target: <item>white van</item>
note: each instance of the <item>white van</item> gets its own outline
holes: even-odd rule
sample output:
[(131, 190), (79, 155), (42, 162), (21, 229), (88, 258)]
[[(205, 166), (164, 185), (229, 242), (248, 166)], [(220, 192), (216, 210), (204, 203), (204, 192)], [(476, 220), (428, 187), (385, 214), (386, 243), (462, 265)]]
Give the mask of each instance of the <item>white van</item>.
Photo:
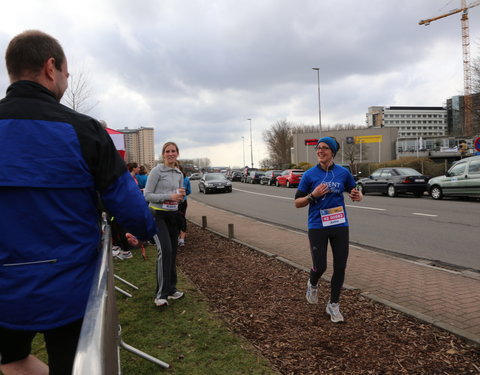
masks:
[(468, 197), (480, 198), (480, 155), (465, 158), (455, 163), (444, 176), (434, 177), (428, 181), (428, 189), (430, 196), (434, 199), (441, 199), (445, 196)]

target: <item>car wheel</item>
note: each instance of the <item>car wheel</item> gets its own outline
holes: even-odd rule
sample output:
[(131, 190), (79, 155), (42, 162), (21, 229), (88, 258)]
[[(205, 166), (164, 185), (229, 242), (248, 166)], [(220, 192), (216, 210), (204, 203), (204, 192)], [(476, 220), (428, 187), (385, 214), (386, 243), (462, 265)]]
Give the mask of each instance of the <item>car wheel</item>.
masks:
[(434, 185), (430, 190), (430, 194), (433, 199), (438, 200), (442, 199), (443, 197), (443, 193), (441, 188), (439, 187), (441, 186)]
[(202, 191), (201, 186), (200, 188), (200, 184), (198, 187), (199, 189), (200, 194)]
[(396, 197), (398, 195), (394, 185), (388, 185), (387, 189), (387, 193), (389, 197)]
[(289, 188), (291, 187), (290, 183), (287, 179), (286, 183), (286, 187)]

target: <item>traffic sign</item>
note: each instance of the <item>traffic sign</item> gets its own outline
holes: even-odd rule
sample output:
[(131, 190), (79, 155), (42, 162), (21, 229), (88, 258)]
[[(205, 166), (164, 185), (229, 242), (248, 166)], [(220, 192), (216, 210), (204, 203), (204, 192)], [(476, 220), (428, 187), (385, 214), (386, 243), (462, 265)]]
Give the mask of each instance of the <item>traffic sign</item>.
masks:
[(477, 137), (475, 140), (474, 145), (475, 149), (480, 152), (480, 137)]

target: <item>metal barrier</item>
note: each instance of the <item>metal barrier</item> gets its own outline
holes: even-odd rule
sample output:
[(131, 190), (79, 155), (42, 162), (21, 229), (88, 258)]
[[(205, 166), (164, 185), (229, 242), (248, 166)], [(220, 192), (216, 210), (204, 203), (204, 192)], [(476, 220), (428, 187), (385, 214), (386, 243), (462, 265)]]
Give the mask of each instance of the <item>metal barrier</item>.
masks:
[[(118, 315), (116, 306), (115, 291), (113, 268), (113, 261), (111, 247), (111, 228), (104, 220), (102, 240), (97, 261), (96, 270), (85, 313), (72, 372), (73, 375), (108, 375), (121, 374), (120, 357), (119, 348), (121, 347), (164, 368), (169, 368), (168, 364), (124, 343), (121, 337), (121, 328), (118, 321)], [(123, 279), (116, 277), (121, 281), (131, 285)]]

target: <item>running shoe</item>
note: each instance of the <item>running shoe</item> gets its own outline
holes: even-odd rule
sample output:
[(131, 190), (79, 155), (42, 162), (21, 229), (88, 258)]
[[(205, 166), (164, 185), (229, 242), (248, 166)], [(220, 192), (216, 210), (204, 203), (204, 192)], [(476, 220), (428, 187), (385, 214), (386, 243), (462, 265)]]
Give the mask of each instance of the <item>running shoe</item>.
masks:
[(179, 291), (176, 291), (176, 292), (171, 295), (170, 295), (166, 298), (171, 299), (172, 299), (176, 300), (182, 298), (184, 295), (184, 293)]
[(337, 303), (331, 303), (329, 302), (326, 307), (326, 313), (330, 315), (331, 321), (335, 323), (343, 322), (344, 318), (339, 309), (339, 304)]
[(168, 301), (166, 299), (156, 298), (155, 298), (154, 302), (157, 307), (168, 306)]
[(318, 304), (318, 286), (315, 286), (311, 285), (310, 280), (308, 280), (307, 283), (306, 300), (307, 298), (308, 303), (313, 304)]

